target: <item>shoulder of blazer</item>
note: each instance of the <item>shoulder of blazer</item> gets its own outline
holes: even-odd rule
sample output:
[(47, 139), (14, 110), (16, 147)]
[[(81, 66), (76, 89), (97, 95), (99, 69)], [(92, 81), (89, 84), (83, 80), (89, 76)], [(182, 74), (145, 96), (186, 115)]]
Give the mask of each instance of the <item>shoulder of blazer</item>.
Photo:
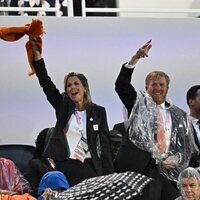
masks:
[(94, 103), (92, 103), (87, 109), (88, 111), (93, 112), (100, 112), (105, 111), (105, 107), (98, 105)]
[(187, 113), (185, 111), (178, 107), (174, 105), (172, 105), (169, 109), (170, 113), (174, 115), (174, 117), (175, 115), (177, 119), (179, 119), (183, 117), (186, 118), (187, 117)]
[(94, 105), (93, 103), (94, 107), (96, 107), (96, 109), (105, 110), (105, 107), (95, 104)]
[(104, 107), (101, 106), (93, 103), (86, 109), (87, 111), (87, 116), (88, 118), (101, 119), (98, 117), (106, 115), (104, 113), (106, 112)]

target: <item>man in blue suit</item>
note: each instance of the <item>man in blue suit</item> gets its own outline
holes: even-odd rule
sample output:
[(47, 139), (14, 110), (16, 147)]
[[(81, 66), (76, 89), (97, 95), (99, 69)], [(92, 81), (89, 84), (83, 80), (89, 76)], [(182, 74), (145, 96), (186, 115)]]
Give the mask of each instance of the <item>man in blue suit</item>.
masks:
[(132, 57), (129, 62), (123, 65), (115, 83), (116, 88), (115, 89), (118, 95), (128, 112), (129, 119), (125, 123), (126, 129), (126, 133), (123, 138), (120, 150), (115, 161), (115, 167), (117, 172), (130, 171), (134, 171), (151, 177), (155, 180), (151, 183), (150, 183), (143, 195), (138, 197), (138, 199), (153, 200), (173, 200), (180, 195), (176, 185), (178, 175), (183, 169), (187, 167), (193, 150), (193, 136), (191, 133), (191, 127), (186, 113), (166, 99), (168, 91), (170, 79), (168, 75), (161, 71), (153, 71), (148, 74), (145, 81), (145, 92), (137, 91), (131, 83), (132, 74), (135, 68), (135, 65), (141, 58), (148, 57), (148, 53), (152, 45), (150, 40), (140, 48), (138, 50)]

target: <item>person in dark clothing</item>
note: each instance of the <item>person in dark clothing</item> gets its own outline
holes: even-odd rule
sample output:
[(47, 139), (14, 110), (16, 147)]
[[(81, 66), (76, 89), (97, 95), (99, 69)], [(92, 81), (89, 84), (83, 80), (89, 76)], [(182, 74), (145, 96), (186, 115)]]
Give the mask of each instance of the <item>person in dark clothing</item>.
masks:
[(29, 161), (28, 170), (27, 175), (26, 173), (26, 178), (29, 182), (31, 186), (32, 190), (32, 195), (36, 197), (37, 197), (38, 193), (38, 187), (42, 177), (46, 172), (55, 170), (55, 164), (53, 160), (49, 158), (43, 156), (43, 153), (46, 146), (48, 142), (50, 136), (53, 130), (53, 128), (45, 128), (39, 133), (35, 142), (36, 147), (35, 149), (33, 158)]
[(192, 155), (189, 166), (190, 165), (192, 167), (199, 167), (200, 165), (200, 85), (194, 85), (188, 90), (186, 96), (186, 100), (190, 110), (189, 116), (192, 124), (194, 137), (196, 146), (198, 147), (198, 153)]
[(138, 197), (138, 199), (153, 200), (173, 200), (180, 195), (176, 185), (178, 174), (186, 167), (187, 167), (192, 153), (195, 149), (191, 132), (191, 127), (186, 112), (169, 102), (166, 98), (168, 91), (170, 79), (168, 75), (161, 71), (155, 71), (151, 72), (146, 76), (145, 85), (146, 92), (136, 90), (131, 83), (131, 78), (136, 64), (141, 58), (148, 57), (148, 53), (152, 46), (151, 40), (137, 50), (137, 51), (132, 57), (129, 62), (123, 65), (115, 83), (116, 88), (115, 89), (128, 112), (129, 118), (125, 123), (126, 132), (123, 137), (121, 146), (118, 154), (115, 160), (115, 167), (117, 172), (132, 171), (146, 175), (154, 179), (145, 189), (146, 190), (143, 195)]
[(69, 183), (70, 187), (88, 178), (96, 176), (109, 174), (114, 172), (114, 170), (111, 153), (111, 147), (106, 112), (105, 108), (92, 102), (87, 79), (83, 74), (72, 72), (65, 76), (64, 81), (64, 87), (65, 91), (62, 93), (58, 90), (48, 75), (45, 64), (37, 45), (38, 38), (30, 38), (30, 40), (34, 54), (34, 60), (33, 65), (40, 84), (48, 100), (55, 110), (56, 114), (57, 120), (54, 130), (44, 151), (43, 156), (53, 159), (56, 163), (56, 168), (65, 174)]
[(114, 130), (119, 131), (122, 136), (124, 135), (126, 130), (125, 131), (125, 127), (124, 122), (122, 122), (114, 124), (113, 129)]
[(115, 164), (115, 159), (117, 155), (120, 148), (121, 142), (122, 142), (122, 138), (124, 134), (125, 130), (124, 126), (124, 122), (120, 122), (122, 123), (118, 123), (114, 124), (112, 131), (111, 129), (110, 132), (111, 143), (112, 155), (113, 161)]

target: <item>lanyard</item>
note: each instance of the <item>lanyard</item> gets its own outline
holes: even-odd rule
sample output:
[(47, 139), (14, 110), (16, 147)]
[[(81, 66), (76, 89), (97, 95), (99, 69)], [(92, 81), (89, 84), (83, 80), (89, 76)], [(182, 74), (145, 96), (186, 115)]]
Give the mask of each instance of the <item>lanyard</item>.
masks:
[(78, 128), (81, 135), (83, 138), (83, 126), (81, 127), (82, 122), (81, 124), (81, 118), (77, 110), (75, 110), (74, 113), (76, 119), (77, 125), (78, 123)]
[(76, 110), (74, 112), (76, 119), (76, 120), (79, 126), (80, 124), (81, 126), (81, 118)]

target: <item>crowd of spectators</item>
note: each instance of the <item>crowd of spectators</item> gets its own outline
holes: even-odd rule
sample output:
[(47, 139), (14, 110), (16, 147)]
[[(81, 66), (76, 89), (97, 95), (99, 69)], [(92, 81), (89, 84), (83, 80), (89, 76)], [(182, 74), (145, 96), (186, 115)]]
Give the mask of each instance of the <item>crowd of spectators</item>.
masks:
[(151, 72), (146, 76), (145, 83), (145, 91), (138, 91), (131, 83), (132, 75), (139, 60), (148, 57), (149, 52), (152, 47), (152, 40), (148, 41), (134, 53), (129, 62), (123, 64), (116, 79), (115, 85), (115, 89), (118, 95), (128, 112), (128, 120), (117, 124), (109, 131), (105, 108), (94, 103), (91, 97), (87, 78), (82, 73), (70, 72), (64, 78), (64, 92), (59, 91), (48, 74), (39, 44), (42, 42), (40, 37), (29, 37), (29, 43), (28, 50), (33, 52), (33, 60), (32, 64), (40, 85), (49, 102), (55, 110), (56, 118), (55, 127), (43, 129), (38, 135), (36, 141), (36, 146), (33, 158), (29, 162), (28, 170), (25, 176), (21, 174), (13, 162), (4, 158), (0, 159), (1, 172), (0, 175), (0, 187), (2, 195), (21, 195), (28, 194), (30, 198), (46, 199), (57, 192), (61, 192), (89, 178), (111, 174), (115, 172), (122, 173), (129, 171), (136, 172), (153, 179), (145, 188), (142, 194), (137, 196), (134, 200), (172, 200), (176, 199), (189, 200), (200, 200), (199, 179), (199, 172), (189, 165), (199, 168), (199, 157), (200, 129), (199, 125), (200, 117), (200, 85), (193, 86), (189, 89), (186, 95), (187, 102), (191, 112), (188, 114), (184, 111), (167, 100), (167, 95), (170, 82), (169, 76), (164, 71), (155, 71)]

